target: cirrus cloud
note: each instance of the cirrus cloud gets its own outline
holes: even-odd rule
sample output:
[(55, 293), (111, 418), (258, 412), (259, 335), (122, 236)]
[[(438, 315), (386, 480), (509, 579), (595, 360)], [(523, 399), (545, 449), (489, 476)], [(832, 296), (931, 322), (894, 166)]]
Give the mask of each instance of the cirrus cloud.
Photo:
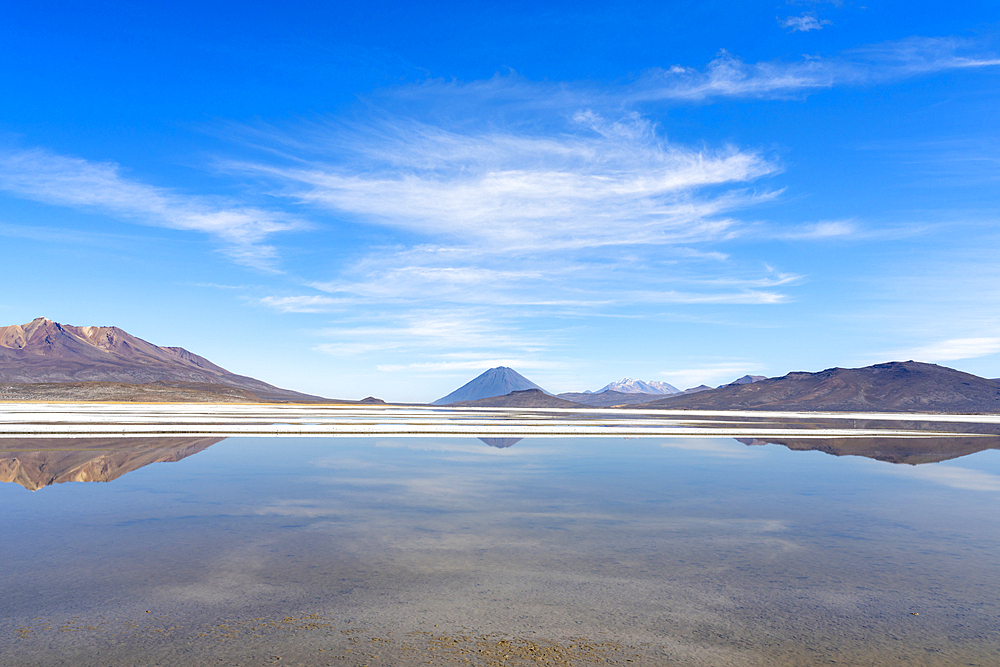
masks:
[(807, 32), (813, 30), (819, 30), (828, 25), (832, 25), (832, 21), (818, 19), (813, 15), (807, 13), (799, 16), (790, 16), (783, 20), (778, 19), (781, 27), (788, 29), (793, 32)]
[(277, 251), (264, 242), (271, 234), (305, 228), (309, 226), (286, 213), (245, 206), (220, 198), (183, 195), (124, 177), (118, 165), (110, 162), (93, 162), (81, 158), (61, 155), (42, 149), (0, 150), (0, 189), (19, 197), (48, 204), (86, 210), (94, 210), (143, 224), (209, 234), (221, 242), (224, 252), (239, 263), (265, 269), (273, 269)]
[(976, 338), (959, 338), (946, 340), (909, 350), (898, 356), (917, 360), (934, 362), (941, 361), (949, 361), (982, 357), (1000, 352), (1000, 337), (978, 337)]
[(492, 252), (513, 253), (535, 250), (554, 251), (607, 246), (677, 244), (724, 238), (736, 225), (725, 213), (774, 197), (774, 192), (745, 190), (747, 184), (780, 171), (780, 165), (759, 153), (728, 146), (713, 150), (675, 145), (662, 138), (654, 124), (634, 113), (611, 122), (591, 110), (576, 112), (561, 133), (534, 134), (505, 129), (448, 129), (411, 120), (397, 119), (372, 126), (354, 127), (334, 124), (312, 130), (309, 154), (297, 154), (286, 164), (258, 162), (228, 163), (230, 169), (240, 169), (276, 180), (280, 192), (302, 204), (325, 209), (359, 222), (490, 247)]

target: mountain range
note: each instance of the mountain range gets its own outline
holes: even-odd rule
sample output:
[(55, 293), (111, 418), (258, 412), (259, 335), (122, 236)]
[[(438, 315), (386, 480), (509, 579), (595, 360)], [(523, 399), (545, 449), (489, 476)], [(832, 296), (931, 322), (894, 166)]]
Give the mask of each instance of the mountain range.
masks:
[(648, 408), (727, 410), (840, 411), (987, 413), (1000, 412), (1000, 382), (929, 363), (908, 361), (892, 362), (854, 369), (832, 368), (814, 373), (798, 372), (745, 384), (731, 384), (713, 390), (667, 397), (642, 405)]
[[(938, 365), (912, 361), (879, 364), (855, 369), (833, 368), (815, 373), (795, 372), (774, 379), (748, 375), (714, 389), (704, 385), (666, 396), (643, 393), (628, 393), (615, 391), (564, 393), (552, 397), (536, 386), (534, 392), (520, 390), (504, 395), (499, 394), (500, 387), (492, 387), (493, 395), (464, 400), (463, 404), (487, 407), (613, 407), (617, 406), (665, 409), (813, 411), (993, 413), (1000, 413), (1000, 381), (980, 377)], [(464, 387), (469, 390), (476, 381), (498, 371), (529, 381), (510, 369), (492, 369)]]
[[(491, 368), (433, 404), (438, 405), (476, 405), (484, 407), (602, 407), (625, 406), (651, 408), (721, 410), (1000, 413), (1000, 382), (932, 364), (908, 361), (879, 364), (862, 368), (831, 368), (816, 373), (794, 372), (774, 379), (748, 375), (714, 389), (703, 385), (679, 392), (670, 384), (629, 379), (610, 383), (597, 392), (572, 392), (554, 396), (509, 367)], [(182, 348), (157, 346), (115, 327), (64, 325), (45, 318), (38, 318), (26, 324), (0, 327), (0, 400), (92, 400), (168, 402), (189, 401), (218, 402), (323, 402), (330, 400), (274, 386), (250, 377), (236, 374)], [(365, 403), (380, 403), (380, 399), (368, 398)]]
[[(109, 392), (119, 397), (111, 400), (135, 400), (122, 397), (130, 394), (129, 385), (142, 385), (148, 388), (135, 392), (162, 396), (176, 394), (192, 396), (206, 394), (210, 400), (226, 400), (224, 387), (246, 392), (238, 397), (243, 400), (284, 401), (322, 401), (327, 399), (280, 388), (250, 377), (235, 374), (183, 348), (157, 346), (115, 327), (65, 325), (40, 317), (26, 324), (0, 327), (0, 382), (14, 387), (0, 387), (0, 393), (12, 396), (42, 389), (39, 385), (58, 385), (47, 389), (49, 393), (61, 391), (66, 395), (73, 393), (69, 384), (77, 384), (77, 394)], [(118, 390), (93, 383), (119, 383)], [(45, 400), (35, 396), (30, 400)]]
[(586, 391), (582, 393), (593, 393), (597, 394), (611, 391), (619, 393), (632, 394), (648, 394), (655, 395), (659, 394), (666, 395), (681, 393), (676, 387), (664, 382), (636, 380), (626, 377), (619, 381), (612, 382), (595, 392)]

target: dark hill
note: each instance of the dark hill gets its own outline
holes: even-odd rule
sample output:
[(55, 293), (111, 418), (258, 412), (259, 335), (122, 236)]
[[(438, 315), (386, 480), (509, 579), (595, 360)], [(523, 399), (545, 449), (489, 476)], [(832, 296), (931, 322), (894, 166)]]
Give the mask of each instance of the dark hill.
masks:
[(956, 370), (932, 364), (908, 361), (886, 363), (855, 369), (832, 368), (817, 373), (797, 372), (748, 384), (732, 385), (688, 395), (668, 397), (642, 406), (671, 409), (825, 411), (992, 413), (1000, 412), (1000, 383)]
[[(750, 383), (758, 382), (762, 380), (767, 379), (765, 376), (751, 375), (748, 374), (743, 376), (728, 384), (733, 385), (752, 384)], [(723, 386), (728, 386), (726, 385), (720, 385)]]
[(579, 404), (546, 394), (541, 389), (528, 389), (519, 391), (514, 391), (502, 396), (489, 397), (473, 401), (466, 401), (448, 404), (457, 407), (505, 407), (528, 408), (579, 408), (586, 407)]
[(558, 394), (559, 398), (592, 407), (606, 407), (624, 405), (649, 403), (663, 398), (664, 394), (632, 393), (626, 393), (610, 390), (596, 393), (573, 392)]
[(230, 387), (244, 390), (265, 401), (325, 401), (322, 398), (279, 388), (253, 378), (232, 373), (180, 347), (161, 347), (131, 335), (116, 327), (80, 327), (60, 324), (44, 318), (38, 318), (26, 324), (0, 327), (0, 382), (13, 384), (62, 383), (120, 383), (132, 385), (147, 385), (155, 383), (171, 383), (178, 387), (196, 388), (207, 385)]

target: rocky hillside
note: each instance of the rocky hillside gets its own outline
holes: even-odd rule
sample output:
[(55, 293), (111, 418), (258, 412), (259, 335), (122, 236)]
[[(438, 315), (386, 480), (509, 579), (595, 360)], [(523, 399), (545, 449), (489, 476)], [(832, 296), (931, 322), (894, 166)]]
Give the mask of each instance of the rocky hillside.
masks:
[(0, 327), (0, 383), (16, 384), (101, 382), (143, 385), (160, 382), (202, 384), (236, 388), (250, 392), (261, 400), (324, 400), (318, 397), (276, 387), (256, 379), (232, 373), (183, 348), (157, 346), (115, 327), (78, 326), (64, 325), (45, 318), (38, 318), (26, 324)]
[(834, 368), (815, 373), (798, 372), (745, 384), (734, 384), (711, 390), (657, 400), (644, 406), (675, 409), (820, 411), (992, 413), (1000, 412), (1000, 383), (942, 366), (912, 361), (884, 363), (856, 369)]

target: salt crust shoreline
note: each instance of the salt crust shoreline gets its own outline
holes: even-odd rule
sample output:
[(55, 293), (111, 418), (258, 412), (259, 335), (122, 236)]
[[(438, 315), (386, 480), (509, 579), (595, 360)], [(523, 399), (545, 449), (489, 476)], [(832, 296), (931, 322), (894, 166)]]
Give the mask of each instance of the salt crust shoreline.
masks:
[[(184, 435), (213, 436), (421, 436), (466, 437), (472, 436), (539, 437), (581, 436), (596, 437), (789, 437), (806, 438), (881, 437), (912, 438), (958, 435), (944, 427), (948, 423), (1000, 424), (1000, 415), (971, 415), (916, 413), (865, 413), (662, 410), (622, 409), (503, 408), (286, 404), (152, 404), (121, 403), (38, 403), (0, 402), (0, 437), (82, 437), (121, 436), (166, 437)], [(941, 430), (854, 428), (854, 420), (942, 423)], [(837, 428), (790, 427), (786, 420), (818, 420), (845, 421)]]

